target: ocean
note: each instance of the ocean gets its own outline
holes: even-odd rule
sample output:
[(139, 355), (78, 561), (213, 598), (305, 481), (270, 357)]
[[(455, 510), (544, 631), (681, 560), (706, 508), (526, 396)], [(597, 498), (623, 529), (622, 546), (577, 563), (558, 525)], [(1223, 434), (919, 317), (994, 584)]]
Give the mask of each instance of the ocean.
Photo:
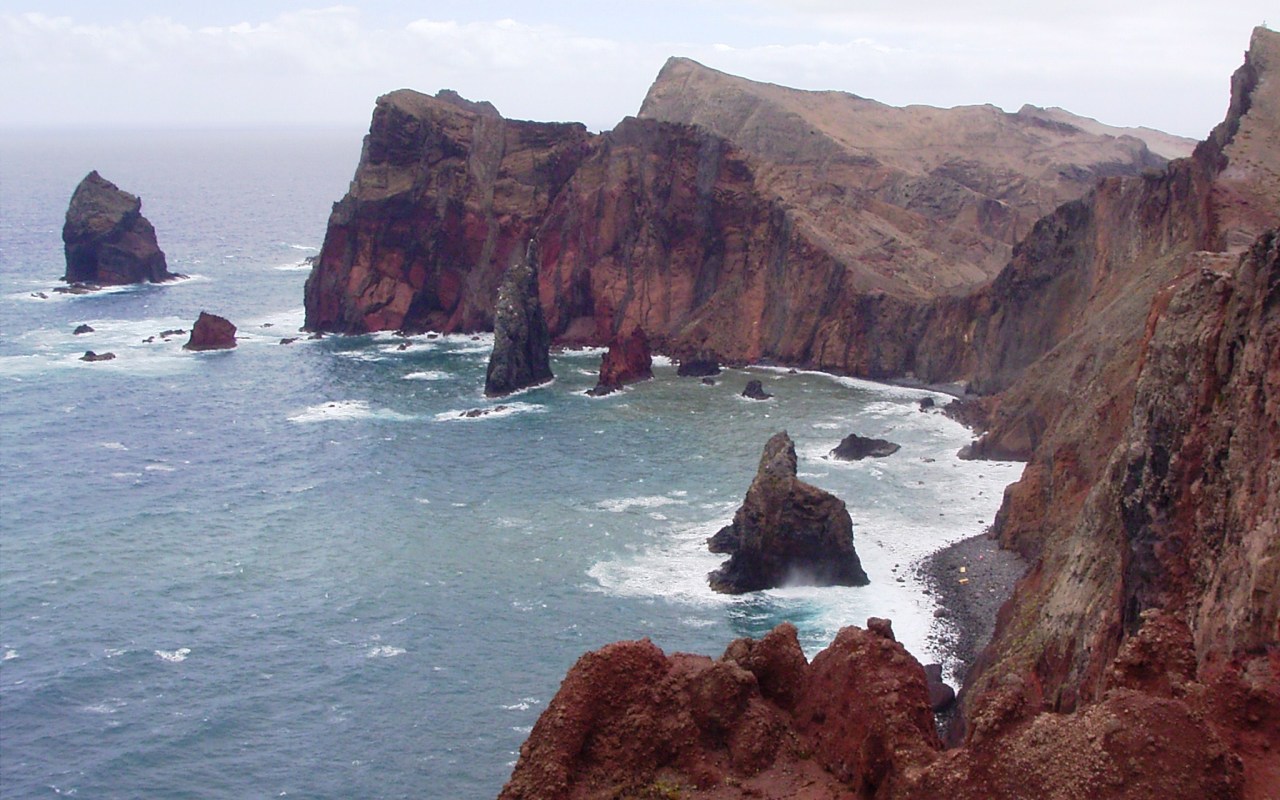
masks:
[[(299, 334), (307, 257), (319, 251), (330, 205), (343, 195), (360, 154), (360, 131), (3, 132), (0, 143), (0, 796), (115, 798), (486, 798), (498, 794), (532, 725), (577, 657), (610, 641), (648, 637), (665, 650), (719, 654), (734, 637), (761, 635), (783, 620), (793, 621), (810, 656), (846, 625), (889, 616), (899, 639), (924, 662), (945, 657), (931, 637), (935, 605), (911, 569), (925, 554), (984, 530), (1022, 465), (957, 460), (969, 431), (917, 403), (930, 393), (811, 373), (761, 368), (725, 371), (714, 387), (680, 377), (660, 358), (654, 380), (602, 399), (589, 398), (601, 351), (568, 351), (553, 356), (554, 383), (506, 400), (488, 401), (481, 394), (491, 336), (373, 335), (280, 343)], [(791, 588), (728, 598), (709, 591), (704, 576), (721, 562), (702, 544), (740, 505), (767, 437), (783, 429), (796, 440), (802, 478), (837, 493), (848, 504), (869, 587)], [(60, 231), (71, 192), (91, 169), (138, 196), (180, 281), (70, 297), (52, 292), (64, 270)], [(191, 354), (165, 330), (188, 329), (202, 309), (232, 319), (241, 338), (235, 351)], [(903, 448), (890, 458), (845, 464), (824, 457), (849, 432), (891, 439)], [(760, 378), (774, 399), (757, 403), (738, 396), (749, 378)], [(112, 362), (81, 362), (85, 350), (116, 353)], [(506, 409), (473, 419), (462, 412), (500, 405)]]

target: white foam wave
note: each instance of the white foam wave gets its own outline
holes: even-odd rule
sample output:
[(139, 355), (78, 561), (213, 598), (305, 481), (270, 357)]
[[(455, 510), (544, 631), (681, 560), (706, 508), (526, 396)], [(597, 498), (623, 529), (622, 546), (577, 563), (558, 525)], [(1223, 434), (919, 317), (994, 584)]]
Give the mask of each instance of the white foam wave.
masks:
[(633, 509), (651, 509), (685, 502), (674, 497), (661, 495), (652, 495), (609, 499), (598, 503), (597, 508), (615, 513), (621, 513)]
[(17, 650), (13, 649), (7, 649), (0, 660), (7, 661), (13, 660), (19, 658), (19, 654)]
[(444, 380), (451, 377), (450, 373), (438, 370), (426, 370), (409, 373), (401, 377), (406, 380), (433, 381)]
[(105, 449), (120, 451), (128, 451), (129, 448), (121, 442), (112, 441), (108, 442), (100, 442), (99, 446)]
[(122, 708), (126, 706), (127, 702), (120, 698), (109, 698), (103, 702), (83, 707), (83, 710), (89, 713), (105, 715), (115, 714)]
[(176, 471), (176, 468), (167, 464), (159, 463), (153, 463), (145, 466), (144, 471), (161, 472), (172, 472)]
[(190, 648), (183, 647), (173, 651), (155, 650), (155, 655), (164, 661), (171, 663), (179, 663), (185, 661), (191, 652)]
[(314, 245), (293, 243), (288, 243), (288, 246), (292, 249), (307, 251), (318, 252), (320, 248)]
[(281, 271), (291, 272), (298, 271), (310, 271), (312, 268), (312, 264), (306, 261), (302, 261), (283, 264), (275, 266), (274, 270)]
[(366, 658), (391, 658), (407, 653), (404, 648), (387, 645), (380, 645), (370, 648), (365, 655)]
[(392, 421), (405, 421), (414, 420), (413, 416), (387, 409), (373, 408), (364, 400), (348, 400), (346, 401), (333, 401), (311, 406), (288, 417), (289, 421), (297, 423), (309, 423), (327, 421), (367, 420), (374, 419)]
[(502, 709), (512, 711), (525, 711), (536, 705), (539, 705), (541, 701), (534, 697), (525, 697), (514, 703), (501, 705)]
[(519, 402), (515, 402), (479, 408), (455, 410), (438, 413), (434, 417), (436, 421), (475, 421), (496, 419), (524, 413), (537, 413), (546, 411), (546, 407), (542, 405)]

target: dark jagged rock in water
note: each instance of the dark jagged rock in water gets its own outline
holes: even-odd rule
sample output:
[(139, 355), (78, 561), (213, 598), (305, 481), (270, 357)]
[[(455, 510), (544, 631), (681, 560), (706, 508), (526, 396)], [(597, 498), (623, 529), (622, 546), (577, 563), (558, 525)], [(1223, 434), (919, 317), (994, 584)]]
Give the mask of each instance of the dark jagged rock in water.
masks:
[(201, 351), (223, 349), (230, 349), (236, 347), (236, 326), (223, 317), (202, 311), (194, 325), (188, 342), (184, 346), (184, 350)]
[(616, 338), (610, 345), (602, 360), (598, 384), (587, 393), (593, 396), (603, 396), (618, 390), (624, 385), (653, 378), (652, 356), (648, 340), (643, 330), (636, 328), (629, 336)]
[(829, 457), (837, 460), (852, 461), (870, 457), (886, 457), (895, 453), (900, 449), (900, 445), (881, 439), (863, 437), (857, 434), (850, 434), (843, 439), (839, 445), (830, 452)]
[(721, 371), (721, 366), (718, 355), (709, 351), (700, 351), (680, 358), (677, 370), (678, 376), (687, 377), (706, 377), (718, 375)]
[(141, 199), (122, 190), (93, 171), (84, 178), (73, 193), (66, 215), (62, 233), (66, 262), (64, 280), (71, 284), (102, 286), (164, 281), (181, 277), (168, 271), (165, 256), (158, 246), (154, 227), (141, 213)]
[(498, 290), (494, 324), (494, 348), (489, 361), (484, 392), (487, 397), (502, 396), (550, 381), (553, 377), (550, 366), (550, 337), (539, 300), (536, 242), (530, 240), (523, 259), (517, 261), (508, 269)]
[(96, 362), (112, 360), (116, 358), (116, 354), (109, 352), (99, 354), (91, 350), (90, 351), (86, 351), (80, 360), (88, 362)]
[(918, 406), (920, 411), (925, 411), (935, 408), (936, 403), (933, 397), (925, 397), (920, 399)]
[(750, 380), (742, 393), (743, 397), (754, 400), (768, 400), (774, 396), (764, 391), (761, 381), (757, 380)]
[(869, 582), (854, 548), (851, 520), (843, 500), (798, 479), (794, 443), (784, 431), (773, 436), (764, 448), (756, 476), (729, 529), (714, 535), (708, 545), (731, 553), (730, 559), (707, 577), (713, 590), (726, 593), (741, 593), (788, 585), (864, 585)]
[(87, 324), (82, 324), (74, 328), (73, 335), (81, 335), (95, 332), (94, 328)]

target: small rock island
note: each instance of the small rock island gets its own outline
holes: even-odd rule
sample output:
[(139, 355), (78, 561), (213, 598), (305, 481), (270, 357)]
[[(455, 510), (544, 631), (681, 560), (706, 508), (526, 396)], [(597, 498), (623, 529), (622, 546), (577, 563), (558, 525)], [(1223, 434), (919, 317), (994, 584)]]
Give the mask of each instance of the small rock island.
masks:
[(797, 458), (793, 442), (785, 431), (772, 436), (764, 448), (756, 476), (732, 522), (707, 541), (712, 552), (730, 554), (730, 559), (707, 577), (714, 591), (736, 594), (788, 585), (835, 585), (858, 586), (870, 583), (853, 545), (852, 522), (844, 502), (832, 494), (797, 479)]
[(66, 264), (63, 280), (72, 285), (104, 286), (162, 282), (182, 277), (169, 271), (164, 253), (159, 248), (154, 227), (141, 213), (141, 200), (92, 171), (79, 184), (73, 194), (67, 210), (62, 234)]

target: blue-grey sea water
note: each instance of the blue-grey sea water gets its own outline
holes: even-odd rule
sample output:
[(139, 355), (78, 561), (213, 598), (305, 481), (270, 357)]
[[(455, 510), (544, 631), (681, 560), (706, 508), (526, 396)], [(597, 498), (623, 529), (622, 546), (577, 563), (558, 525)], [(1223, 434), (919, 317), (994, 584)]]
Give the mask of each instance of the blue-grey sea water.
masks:
[[(956, 460), (969, 432), (940, 415), (917, 410), (922, 392), (785, 370), (728, 370), (712, 388), (659, 364), (656, 379), (603, 399), (588, 399), (600, 351), (559, 353), (554, 383), (502, 402), (480, 395), (490, 337), (397, 338), (389, 334), (280, 344), (301, 326), (305, 257), (318, 252), (330, 205), (344, 193), (360, 153), (359, 131), (78, 132), (0, 134), (0, 796), (112, 798), (486, 798), (498, 793), (530, 728), (580, 654), (616, 639), (649, 637), (665, 649), (719, 654), (730, 640), (792, 620), (811, 655), (843, 625), (889, 616), (900, 639), (923, 660), (941, 657), (928, 638), (935, 607), (909, 568), (929, 551), (984, 530), (1019, 466)], [(739, 505), (767, 437), (785, 428), (797, 442), (802, 476), (844, 498), (855, 521), (855, 541), (872, 583), (862, 588), (794, 588), (728, 598), (709, 591), (704, 576), (720, 562), (702, 544)], [(60, 231), (70, 192), (91, 168), (140, 197), (180, 282), (71, 296), (52, 293), (64, 269)], [(242, 336), (234, 352), (182, 352), (183, 336), (143, 340), (191, 324), (202, 309), (229, 317)], [(822, 456), (853, 431), (902, 443), (891, 458), (843, 465)], [(775, 399), (757, 403), (738, 396), (749, 377), (760, 378)], [(505, 412), (469, 419), (459, 412), (501, 404)], [(109, 363), (78, 360), (89, 349), (117, 354)]]

